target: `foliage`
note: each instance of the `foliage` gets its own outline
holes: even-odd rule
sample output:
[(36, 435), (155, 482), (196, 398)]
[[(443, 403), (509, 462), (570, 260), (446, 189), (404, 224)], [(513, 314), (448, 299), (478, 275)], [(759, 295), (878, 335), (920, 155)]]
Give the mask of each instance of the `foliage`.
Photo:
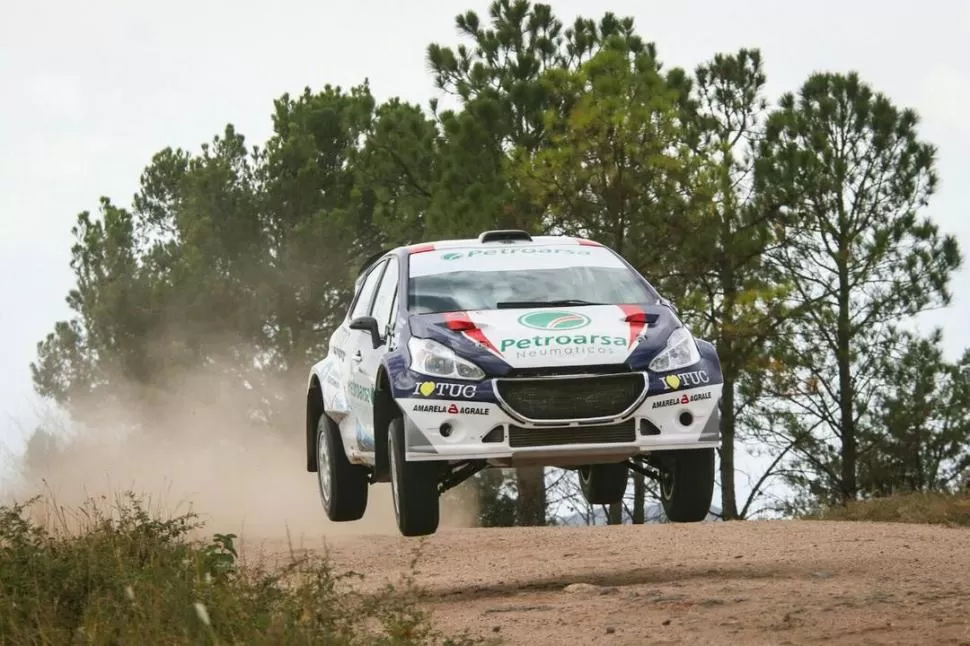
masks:
[(782, 214), (788, 225), (783, 244), (776, 246), (771, 258), (792, 286), (792, 301), (802, 309), (789, 339), (778, 350), (785, 368), (774, 376), (773, 391), (793, 405), (784, 433), (797, 440), (798, 463), (817, 493), (830, 492), (850, 501), (859, 493), (858, 459), (869, 448), (860, 444), (862, 429), (872, 426), (873, 399), (881, 386), (880, 359), (896, 345), (896, 323), (929, 307), (949, 303), (949, 277), (962, 261), (955, 239), (919, 213), (936, 186), (935, 149), (918, 138), (916, 113), (898, 108), (851, 73), (847, 75), (814, 73), (797, 94), (785, 94), (769, 119), (758, 159), (756, 186), (761, 204)]
[(923, 338), (910, 333), (900, 334), (894, 351), (886, 355), (880, 370), (886, 380), (875, 397), (872, 428), (863, 429), (861, 444), (868, 449), (860, 452), (859, 487), (865, 496), (886, 496), (902, 492), (948, 491), (958, 484), (962, 475), (970, 472), (970, 374), (965, 370), (970, 363), (970, 353), (965, 352), (958, 363), (944, 361), (941, 330), (934, 330), (930, 336)]
[(787, 289), (785, 278), (769, 270), (768, 256), (784, 235), (784, 222), (771, 210), (758, 203), (754, 182), (754, 171), (769, 109), (763, 92), (766, 80), (760, 50), (742, 49), (732, 54), (718, 54), (695, 69), (685, 137), (704, 160), (711, 207), (691, 235), (691, 242), (699, 251), (679, 261), (680, 279), (687, 282), (681, 308), (700, 336), (711, 339), (718, 348), (724, 381), (722, 407), (723, 446), (720, 451), (720, 478), (723, 519), (746, 518), (767, 479), (775, 475), (771, 466), (755, 484), (746, 500), (739, 503), (735, 495), (735, 445), (752, 434), (751, 411), (760, 396), (766, 356), (766, 344), (777, 336), (780, 323), (792, 314), (784, 299)]
[(431, 625), (428, 615), (406, 598), (412, 591), (389, 588), (373, 593), (358, 592), (349, 582), (350, 574), (337, 574), (325, 558), (293, 557), (280, 572), (240, 564), (232, 534), (216, 534), (208, 541), (189, 540), (189, 533), (202, 527), (191, 513), (164, 520), (149, 514), (137, 497), (130, 493), (110, 510), (92, 498), (79, 511), (79, 532), (58, 531), (29, 518), (29, 507), (37, 501), (0, 508), (0, 644), (230, 643), (265, 644), (292, 643), (369, 644), (465, 644), (484, 643), (465, 636), (446, 637)]
[(562, 114), (550, 109), (545, 124), (549, 145), (533, 155), (525, 148), (513, 152), (514, 176), (522, 190), (546, 216), (548, 225), (554, 231), (593, 238), (611, 246), (660, 286), (678, 264), (676, 255), (692, 232), (694, 211), (691, 203), (699, 198), (692, 181), (692, 160), (682, 142), (676, 91), (668, 88), (655, 60), (645, 53), (631, 57), (621, 50), (602, 50), (575, 71), (559, 69), (550, 71), (542, 80), (556, 95), (576, 97), (570, 109)]

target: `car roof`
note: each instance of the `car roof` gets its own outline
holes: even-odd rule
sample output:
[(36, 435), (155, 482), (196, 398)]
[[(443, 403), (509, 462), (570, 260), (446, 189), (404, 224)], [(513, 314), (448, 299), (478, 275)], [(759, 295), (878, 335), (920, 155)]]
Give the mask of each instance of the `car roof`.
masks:
[(478, 238), (451, 239), (420, 243), (404, 246), (408, 253), (412, 253), (438, 249), (463, 248), (483, 248), (512, 245), (521, 246), (539, 246), (551, 244), (586, 244), (602, 246), (592, 241), (568, 236), (533, 236), (528, 240), (495, 240), (483, 241)]
[(531, 235), (521, 230), (491, 230), (482, 232), (477, 238), (447, 239), (414, 243), (380, 251), (366, 259), (359, 269), (358, 277), (381, 259), (389, 255), (405, 256), (442, 249), (507, 247), (511, 245), (528, 247), (553, 244), (580, 245), (602, 247), (603, 245), (595, 241), (583, 238), (563, 235)]

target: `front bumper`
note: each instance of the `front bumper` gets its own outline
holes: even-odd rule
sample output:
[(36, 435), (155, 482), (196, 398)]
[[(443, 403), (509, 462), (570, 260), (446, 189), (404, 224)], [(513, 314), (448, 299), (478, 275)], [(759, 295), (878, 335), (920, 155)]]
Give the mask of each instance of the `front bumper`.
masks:
[[(480, 383), (472, 397), (448, 398), (448, 389), (427, 390), (427, 397), (417, 388), (396, 400), (405, 417), (407, 461), (433, 461), (490, 460), (497, 464), (580, 464), (599, 461), (617, 461), (640, 454), (660, 451), (720, 447), (720, 413), (721, 383), (696, 385), (680, 379), (671, 389), (670, 381), (643, 373), (631, 373), (643, 376), (644, 384), (640, 393), (616, 404), (613, 413), (605, 412), (601, 401), (599, 409), (587, 407), (582, 417), (559, 417), (547, 409), (537, 416), (538, 406), (530, 406), (529, 390), (512, 403), (497, 378)], [(535, 390), (553, 404), (572, 414), (579, 412), (580, 387), (589, 376), (539, 378), (520, 381), (541, 382), (546, 391)]]

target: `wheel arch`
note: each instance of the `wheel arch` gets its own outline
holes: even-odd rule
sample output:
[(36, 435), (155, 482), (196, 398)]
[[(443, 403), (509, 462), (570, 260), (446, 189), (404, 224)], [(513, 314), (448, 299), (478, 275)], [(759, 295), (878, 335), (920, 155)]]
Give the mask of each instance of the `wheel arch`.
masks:
[(374, 405), (374, 432), (375, 456), (374, 481), (387, 483), (390, 479), (390, 464), (388, 452), (388, 435), (390, 422), (397, 417), (401, 417), (401, 410), (393, 396), (386, 364), (382, 363), (378, 370), (375, 386)]
[(324, 408), (321, 385), (317, 376), (312, 375), (307, 392), (305, 426), (306, 448), (306, 468), (308, 472), (317, 472), (319, 467), (317, 458), (318, 454), (317, 447), (317, 426), (320, 415), (324, 414)]

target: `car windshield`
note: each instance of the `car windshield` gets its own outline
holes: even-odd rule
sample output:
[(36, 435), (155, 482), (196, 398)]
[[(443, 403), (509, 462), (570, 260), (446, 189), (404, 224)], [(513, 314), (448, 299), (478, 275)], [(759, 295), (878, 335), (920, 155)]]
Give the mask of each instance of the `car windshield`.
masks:
[(427, 313), (492, 309), (507, 307), (535, 307), (545, 303), (563, 305), (657, 303), (660, 296), (636, 275), (608, 248), (574, 245), (521, 246), (443, 250), (415, 254), (410, 257), (408, 307), (412, 313)]

